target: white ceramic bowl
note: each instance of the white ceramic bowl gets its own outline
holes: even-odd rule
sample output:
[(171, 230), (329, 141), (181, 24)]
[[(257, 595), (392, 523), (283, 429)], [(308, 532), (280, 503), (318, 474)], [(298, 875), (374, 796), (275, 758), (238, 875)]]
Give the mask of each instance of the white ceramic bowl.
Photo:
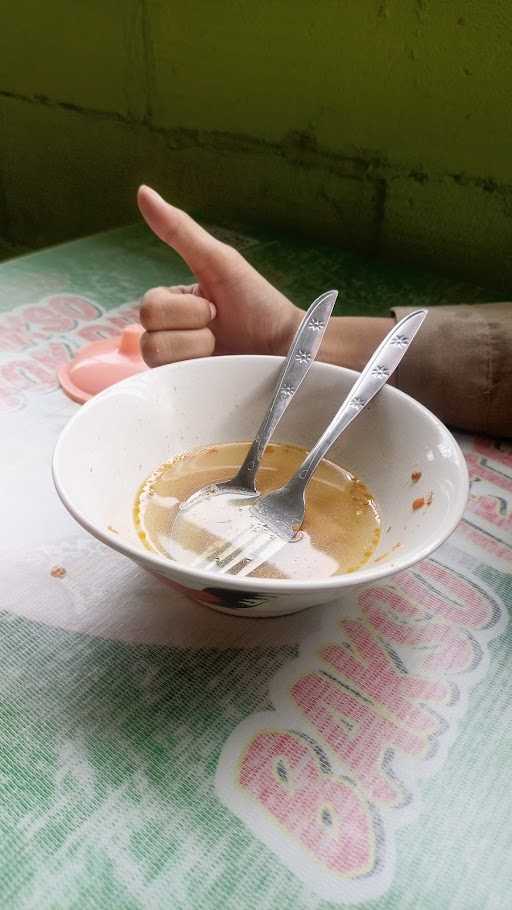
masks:
[[(468, 477), (464, 458), (452, 435), (436, 417), (408, 396), (387, 386), (330, 450), (329, 458), (357, 474), (375, 495), (382, 515), (382, 542), (369, 563), (352, 574), (302, 581), (223, 576), (193, 570), (148, 551), (138, 537), (133, 522), (133, 504), (139, 485), (160, 463), (202, 445), (252, 439), (269, 401), (283, 360), (264, 356), (230, 356), (184, 362), (141, 373), (108, 389), (80, 409), (62, 432), (55, 451), (53, 469), (55, 484), (64, 505), (88, 532), (199, 601), (225, 612), (255, 616), (281, 615), (333, 600), (349, 589), (387, 577), (427, 557), (446, 539), (461, 518), (468, 494)], [(277, 430), (273, 440), (312, 447), (357, 377), (352, 371), (316, 362)], [(413, 510), (413, 500), (431, 497), (431, 504)], [(421, 471), (421, 479), (413, 484), (411, 474)]]

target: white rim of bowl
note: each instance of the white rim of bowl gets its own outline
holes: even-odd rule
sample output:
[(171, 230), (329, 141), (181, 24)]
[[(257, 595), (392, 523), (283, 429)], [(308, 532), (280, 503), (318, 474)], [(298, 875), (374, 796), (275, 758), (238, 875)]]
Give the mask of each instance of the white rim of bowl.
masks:
[[(72, 416), (62, 431), (55, 447), (52, 463), (52, 474), (55, 487), (64, 506), (81, 526), (103, 543), (139, 563), (150, 563), (157, 573), (161, 575), (172, 566), (173, 573), (183, 580), (183, 586), (199, 591), (205, 588), (219, 588), (275, 594), (318, 592), (369, 584), (408, 568), (428, 557), (440, 547), (453, 532), (461, 520), (467, 501), (469, 490), (469, 476), (466, 461), (459, 445), (446, 426), (422, 404), (395, 387), (387, 387), (392, 394), (413, 402), (414, 406), (448, 438), (462, 472), (462, 481), (454, 506), (452, 520), (448, 522), (440, 538), (414, 550), (406, 557), (397, 556), (395, 560), (377, 567), (367, 568), (322, 579), (305, 580), (253, 578), (246, 576), (239, 580), (235, 575), (221, 575), (211, 572), (192, 570), (177, 562), (157, 555), (146, 549), (140, 550), (128, 543), (121, 543), (115, 536), (104, 531), (93, 524), (73, 506), (72, 500), (59, 478), (59, 463), (60, 452), (66, 437), (85, 410), (90, 411), (101, 398), (113, 395), (117, 389), (138, 381), (147, 373), (139, 373), (120, 382), (93, 397)], [(285, 358), (267, 355), (224, 355), (215, 358), (215, 362), (254, 359), (275, 363)], [(193, 362), (196, 367), (208, 362), (210, 358), (183, 361), (156, 368), (150, 372), (178, 370)], [(355, 379), (359, 374), (349, 369), (332, 364), (320, 363), (322, 367), (347, 374)]]

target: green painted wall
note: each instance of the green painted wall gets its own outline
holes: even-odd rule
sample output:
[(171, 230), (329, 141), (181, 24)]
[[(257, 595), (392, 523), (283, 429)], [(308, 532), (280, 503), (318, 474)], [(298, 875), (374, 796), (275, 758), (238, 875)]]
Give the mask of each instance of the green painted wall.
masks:
[(153, 182), (182, 206), (203, 211), (209, 219), (267, 222), (366, 252), (416, 260), (501, 287), (512, 284), (512, 4), (507, 0), (249, 0), (52, 0), (20, 0), (2, 8), (0, 32), (0, 235), (12, 243), (40, 245), (135, 219), (134, 191), (139, 181)]

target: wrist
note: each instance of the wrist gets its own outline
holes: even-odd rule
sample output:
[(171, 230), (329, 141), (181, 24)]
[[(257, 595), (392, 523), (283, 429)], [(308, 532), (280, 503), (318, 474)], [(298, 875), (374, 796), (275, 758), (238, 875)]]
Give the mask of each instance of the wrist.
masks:
[(290, 308), (284, 316), (277, 330), (274, 330), (270, 353), (275, 356), (286, 356), (299, 326), (304, 316), (304, 312), (294, 305), (290, 303)]
[(363, 369), (371, 355), (386, 335), (394, 325), (394, 319), (389, 317), (336, 317), (331, 320), (326, 332), (319, 354), (319, 359), (324, 362), (340, 365), (359, 372)]

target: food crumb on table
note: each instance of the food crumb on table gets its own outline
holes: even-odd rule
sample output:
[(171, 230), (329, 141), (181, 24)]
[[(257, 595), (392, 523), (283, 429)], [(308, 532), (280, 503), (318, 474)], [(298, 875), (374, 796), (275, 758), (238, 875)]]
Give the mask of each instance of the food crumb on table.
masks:
[(417, 483), (421, 478), (422, 476), (422, 472), (420, 471), (413, 471), (411, 474), (411, 480), (413, 483)]
[(61, 566), (55, 565), (57, 566), (53, 566), (50, 572), (50, 575), (55, 578), (63, 578), (66, 574), (66, 569)]

